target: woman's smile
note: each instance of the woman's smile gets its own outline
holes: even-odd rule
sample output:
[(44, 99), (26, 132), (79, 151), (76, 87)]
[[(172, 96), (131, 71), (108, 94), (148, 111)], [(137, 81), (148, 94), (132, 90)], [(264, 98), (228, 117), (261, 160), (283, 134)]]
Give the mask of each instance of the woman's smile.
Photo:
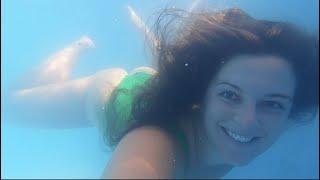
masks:
[(226, 136), (230, 142), (231, 142), (238, 146), (238, 145), (242, 146), (245, 145), (251, 145), (256, 142), (256, 141), (260, 139), (260, 137), (249, 136), (245, 136), (238, 134), (231, 130), (222, 126), (220, 126), (220, 130), (223, 132), (224, 136)]

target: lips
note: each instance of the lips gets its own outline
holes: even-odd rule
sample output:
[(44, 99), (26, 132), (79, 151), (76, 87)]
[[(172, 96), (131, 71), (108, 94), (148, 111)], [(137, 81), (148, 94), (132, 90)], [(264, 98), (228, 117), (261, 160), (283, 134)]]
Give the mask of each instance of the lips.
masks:
[(233, 140), (234, 141), (238, 143), (244, 144), (248, 144), (253, 142), (259, 139), (261, 137), (246, 135), (241, 135), (240, 133), (236, 133), (236, 132), (228, 128), (221, 126), (220, 126), (223, 131), (225, 134), (227, 136)]
[(242, 136), (233, 132), (229, 130), (226, 130), (227, 134), (235, 140), (240, 142), (245, 143), (249, 142), (253, 139), (252, 137), (248, 137)]

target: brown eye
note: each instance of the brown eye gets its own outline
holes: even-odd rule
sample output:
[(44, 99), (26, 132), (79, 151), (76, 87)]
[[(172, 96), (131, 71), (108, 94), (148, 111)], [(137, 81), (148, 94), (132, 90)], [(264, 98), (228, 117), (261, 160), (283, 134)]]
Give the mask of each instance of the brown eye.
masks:
[(286, 109), (284, 107), (281, 103), (274, 101), (263, 101), (261, 105), (265, 108), (276, 110), (282, 110)]
[(240, 100), (239, 94), (238, 96), (235, 92), (234, 92), (230, 90), (225, 90), (227, 91), (224, 91), (220, 93), (219, 92), (219, 96), (223, 97), (224, 99), (232, 102), (239, 102)]

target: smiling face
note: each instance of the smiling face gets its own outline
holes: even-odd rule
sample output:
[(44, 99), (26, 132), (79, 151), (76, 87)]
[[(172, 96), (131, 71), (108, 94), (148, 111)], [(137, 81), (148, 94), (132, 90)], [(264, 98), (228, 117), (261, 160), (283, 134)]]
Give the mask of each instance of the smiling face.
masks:
[(292, 100), (294, 95), (295, 83), (294, 75), (289, 65), (286, 61), (278, 57), (272, 56), (239, 56), (234, 58), (224, 65), (210, 85), (207, 92), (206, 105), (204, 119), (204, 127), (209, 141), (211, 152), (215, 152), (215, 156), (219, 156), (225, 164), (236, 165), (244, 165), (251, 161), (252, 159), (266, 150), (274, 143), (289, 123), (288, 117), (292, 104)]

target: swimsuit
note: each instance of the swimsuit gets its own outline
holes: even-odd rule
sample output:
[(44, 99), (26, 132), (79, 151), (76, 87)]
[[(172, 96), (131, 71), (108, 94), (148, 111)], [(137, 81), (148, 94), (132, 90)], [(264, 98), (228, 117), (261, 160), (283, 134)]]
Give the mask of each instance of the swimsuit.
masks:
[[(130, 126), (132, 119), (132, 104), (136, 95), (138, 95), (141, 91), (141, 89), (147, 84), (146, 82), (154, 75), (144, 72), (135, 72), (135, 73), (127, 75), (114, 90), (115, 93), (112, 94), (110, 100), (105, 104), (106, 114), (107, 118), (115, 118), (113, 127), (115, 127), (111, 130), (120, 134), (124, 132)], [(176, 125), (171, 125), (170, 130), (176, 138), (182, 147), (184, 152), (184, 156), (187, 163), (189, 149), (188, 145), (187, 140), (181, 128)]]

